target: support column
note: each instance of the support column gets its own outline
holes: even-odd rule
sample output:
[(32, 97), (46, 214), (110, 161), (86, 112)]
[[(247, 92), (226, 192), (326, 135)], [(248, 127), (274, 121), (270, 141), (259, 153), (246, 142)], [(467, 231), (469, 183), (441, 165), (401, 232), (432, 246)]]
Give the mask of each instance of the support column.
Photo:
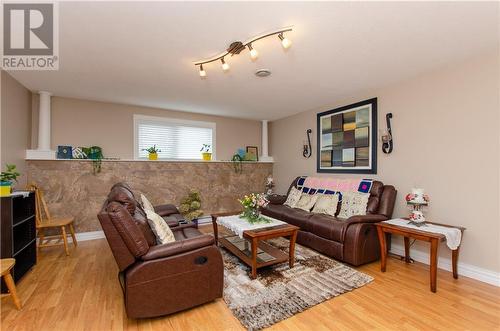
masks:
[(262, 150), (261, 155), (259, 158), (260, 161), (265, 161), (270, 162), (274, 161), (272, 157), (268, 155), (268, 120), (262, 120)]
[(26, 159), (55, 159), (55, 151), (51, 150), (51, 93), (44, 91), (39, 91), (39, 103), (38, 126), (38, 148), (35, 150), (26, 150)]

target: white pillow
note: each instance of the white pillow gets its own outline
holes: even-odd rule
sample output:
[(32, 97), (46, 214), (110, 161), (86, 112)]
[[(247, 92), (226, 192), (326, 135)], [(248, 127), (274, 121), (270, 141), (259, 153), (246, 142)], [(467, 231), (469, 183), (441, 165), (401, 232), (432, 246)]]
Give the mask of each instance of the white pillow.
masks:
[(366, 215), (366, 211), (370, 194), (369, 193), (353, 192), (342, 192), (342, 200), (341, 209), (338, 215), (339, 218), (344, 218), (346, 219), (352, 216), (359, 215)]
[(152, 230), (156, 237), (158, 244), (163, 244), (168, 243), (176, 241), (173, 233), (165, 221), (161, 216), (157, 214), (153, 211), (145, 208), (145, 211), (147, 216), (148, 222)]
[(148, 210), (154, 211), (154, 207), (153, 206), (150, 202), (146, 197), (145, 195), (141, 194), (141, 200), (143, 208), (145, 211)]
[(314, 213), (320, 213), (335, 216), (336, 213), (339, 200), (339, 195), (337, 194), (319, 194), (316, 203), (312, 211)]
[(302, 193), (301, 191), (294, 187), (292, 187), (288, 196), (284, 204), (290, 207), (294, 208), (297, 203), (301, 197)]
[(296, 204), (294, 208), (296, 208), (304, 210), (309, 212), (311, 209), (315, 204), (319, 196), (315, 194), (313, 195), (305, 193), (302, 193), (302, 194), (299, 200)]

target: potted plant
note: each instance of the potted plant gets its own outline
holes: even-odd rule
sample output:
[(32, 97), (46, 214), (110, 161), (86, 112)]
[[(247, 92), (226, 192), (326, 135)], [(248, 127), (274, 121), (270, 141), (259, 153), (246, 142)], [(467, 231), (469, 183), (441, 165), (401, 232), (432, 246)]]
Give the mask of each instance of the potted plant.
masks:
[(12, 186), (12, 181), (16, 181), (17, 183), (17, 177), (19, 177), (20, 173), (16, 171), (16, 165), (12, 165), (6, 164), (6, 171), (0, 173), (0, 196), (8, 196), (11, 194)]
[(155, 144), (153, 147), (150, 147), (146, 149), (142, 149), (143, 151), (147, 151), (149, 154), (148, 158), (150, 159), (148, 160), (157, 160), (158, 158), (158, 152), (161, 152), (161, 150), (157, 149)]
[(202, 148), (201, 149), (203, 160), (208, 161), (210, 161), (212, 158), (211, 145), (207, 144), (203, 144)]

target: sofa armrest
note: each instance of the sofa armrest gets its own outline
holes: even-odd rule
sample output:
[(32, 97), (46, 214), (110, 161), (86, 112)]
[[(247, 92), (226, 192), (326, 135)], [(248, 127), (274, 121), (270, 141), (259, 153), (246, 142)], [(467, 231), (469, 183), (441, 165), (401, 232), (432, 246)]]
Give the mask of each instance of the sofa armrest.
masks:
[(356, 215), (351, 217), (347, 219), (347, 222), (351, 224), (360, 223), (375, 223), (387, 220), (388, 219), (385, 215), (375, 214), (370, 214), (366, 215)]
[(281, 205), (286, 201), (287, 197), (288, 196), (284, 195), (283, 195), (274, 194), (267, 196), (267, 198), (270, 204), (279, 205)]
[(201, 235), (201, 236), (173, 242), (168, 244), (158, 245), (150, 247), (149, 251), (140, 258), (145, 261), (168, 257), (207, 246), (213, 245), (215, 241), (213, 236), (209, 235)]
[(159, 215), (163, 217), (164, 216), (168, 216), (174, 214), (179, 214), (179, 212), (177, 208), (172, 204), (166, 204), (162, 205), (154, 206), (154, 211)]

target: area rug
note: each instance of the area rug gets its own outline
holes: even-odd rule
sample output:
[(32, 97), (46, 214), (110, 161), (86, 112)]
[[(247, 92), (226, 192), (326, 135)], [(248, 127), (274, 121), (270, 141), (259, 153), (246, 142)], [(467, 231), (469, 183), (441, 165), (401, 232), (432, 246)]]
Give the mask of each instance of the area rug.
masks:
[[(365, 285), (373, 280), (372, 277), (300, 245), (296, 245), (296, 258), (294, 268), (290, 269), (287, 262), (259, 269), (255, 280), (251, 280), (248, 275), (249, 267), (244, 264), (236, 257), (226, 250), (221, 249), (224, 261), (224, 300), (233, 313), (247, 330), (259, 330), (277, 323), (324, 301)], [(284, 251), (288, 252), (289, 241), (283, 238), (277, 238), (266, 242)]]

